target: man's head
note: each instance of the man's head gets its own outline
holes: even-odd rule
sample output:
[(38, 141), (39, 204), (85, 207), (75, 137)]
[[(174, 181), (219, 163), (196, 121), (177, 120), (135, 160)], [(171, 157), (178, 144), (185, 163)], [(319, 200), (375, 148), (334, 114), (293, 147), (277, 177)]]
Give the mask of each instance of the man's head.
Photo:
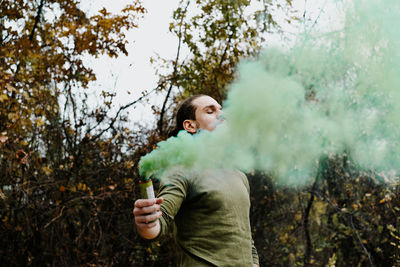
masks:
[(176, 129), (169, 135), (175, 137), (180, 130), (185, 130), (192, 134), (196, 133), (199, 129), (204, 130), (213, 131), (217, 125), (220, 120), (219, 119), (221, 112), (222, 107), (216, 100), (209, 96), (205, 95), (195, 95), (185, 100), (180, 106), (176, 115)]

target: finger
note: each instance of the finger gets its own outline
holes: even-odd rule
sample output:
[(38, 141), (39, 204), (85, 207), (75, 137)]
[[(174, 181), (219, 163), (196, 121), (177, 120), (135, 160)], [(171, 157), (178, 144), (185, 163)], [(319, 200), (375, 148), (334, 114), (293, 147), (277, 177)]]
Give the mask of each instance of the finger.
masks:
[(136, 208), (136, 206), (133, 210), (133, 213), (135, 217), (137, 216), (141, 216), (145, 214), (145, 213), (142, 212), (142, 208)]
[(162, 215), (162, 213), (160, 212), (156, 212), (151, 214), (143, 216), (139, 216), (135, 218), (135, 221), (139, 223), (148, 223), (153, 222), (160, 218)]
[(137, 201), (136, 199), (134, 206), (140, 208), (154, 205), (156, 203), (156, 199), (138, 199)]
[(138, 216), (145, 215), (156, 212), (160, 210), (160, 205), (156, 204), (148, 207), (138, 208), (134, 208), (133, 212), (134, 216)]
[(149, 213), (153, 213), (156, 212), (160, 210), (160, 205), (155, 204), (155, 205), (147, 207), (145, 207), (141, 208), (141, 212), (145, 214)]
[(157, 198), (156, 199), (156, 204), (162, 204), (163, 200), (163, 198), (161, 197)]
[(143, 225), (146, 225), (144, 227), (148, 228), (152, 228), (156, 226), (157, 224), (157, 222), (151, 222)]
[(157, 222), (152, 222), (148, 223), (137, 223), (137, 227), (142, 228), (142, 229), (145, 228), (147, 229), (155, 227), (157, 224)]
[[(144, 228), (148, 228), (147, 225), (150, 225), (150, 228), (157, 224), (158, 219), (159, 218), (162, 216), (162, 212), (160, 212), (156, 214), (154, 215), (156, 216), (152, 217), (146, 218), (146, 216), (143, 216), (135, 217), (135, 224), (139, 227)], [(157, 218), (157, 219), (153, 219), (153, 218)], [(149, 221), (150, 220), (152, 221)], [(153, 224), (154, 223), (156, 224)]]
[(145, 223), (152, 222), (156, 220), (161, 217), (162, 213), (160, 211), (158, 212), (144, 216), (136, 216), (135, 219), (136, 223)]

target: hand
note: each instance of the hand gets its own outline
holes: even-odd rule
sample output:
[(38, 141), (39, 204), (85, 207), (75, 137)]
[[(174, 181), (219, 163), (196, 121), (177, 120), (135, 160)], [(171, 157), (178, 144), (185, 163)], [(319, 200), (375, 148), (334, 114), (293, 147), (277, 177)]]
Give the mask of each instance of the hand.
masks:
[(134, 205), (133, 214), (135, 218), (135, 222), (139, 233), (143, 238), (150, 239), (156, 238), (160, 231), (159, 219), (162, 215), (160, 209), (160, 205), (163, 201), (163, 198), (157, 198), (153, 199), (140, 199), (136, 200)]

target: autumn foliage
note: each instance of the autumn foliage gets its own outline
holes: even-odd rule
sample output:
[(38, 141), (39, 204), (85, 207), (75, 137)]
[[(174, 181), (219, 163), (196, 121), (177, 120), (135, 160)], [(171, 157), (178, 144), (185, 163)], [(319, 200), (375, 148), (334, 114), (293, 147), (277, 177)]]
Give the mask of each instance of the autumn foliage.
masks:
[[(250, 1), (180, 1), (169, 28), (179, 41), (175, 60), (152, 59), (156, 69), (160, 71), (158, 85), (154, 92), (165, 96), (163, 106), (153, 108), (159, 122), (151, 129), (142, 127), (130, 128), (125, 110), (142, 100), (138, 99), (114, 112), (109, 112), (115, 93), (100, 93), (104, 104), (97, 107), (88, 106), (85, 88), (96, 78), (90, 66), (86, 66), (83, 59), (84, 55), (118, 57), (121, 53), (127, 54), (125, 32), (140, 25), (139, 20), (146, 12), (141, 2), (133, 1), (118, 14), (112, 14), (104, 8), (91, 17), (87, 15), (76, 0), (2, 0), (0, 4), (0, 236), (0, 261), (2, 266), (174, 266), (174, 248), (172, 240), (162, 244), (145, 242), (135, 232), (132, 211), (133, 203), (139, 196), (136, 184), (138, 177), (138, 162), (140, 157), (152, 150), (157, 142), (164, 139), (171, 124), (171, 106), (184, 97), (197, 93), (209, 94), (220, 100), (224, 99), (227, 87), (234, 77), (236, 63), (243, 58), (256, 57), (270, 28), (279, 27), (268, 10), (276, 8), (291, 10), (291, 1), (263, 1), (265, 8), (247, 16), (243, 11)], [(269, 174), (253, 172), (248, 174), (252, 192), (252, 205), (251, 216), (254, 240), (259, 253), (261, 266), (400, 266), (400, 232), (398, 215), (400, 210), (399, 184), (388, 184), (384, 174), (359, 170), (348, 156), (333, 155), (321, 161), (321, 168), (313, 184), (302, 188), (288, 188), (277, 186)], [(190, 56), (182, 59), (179, 48), (184, 45), (189, 48)], [(194, 5), (201, 12), (196, 15), (187, 11)]]

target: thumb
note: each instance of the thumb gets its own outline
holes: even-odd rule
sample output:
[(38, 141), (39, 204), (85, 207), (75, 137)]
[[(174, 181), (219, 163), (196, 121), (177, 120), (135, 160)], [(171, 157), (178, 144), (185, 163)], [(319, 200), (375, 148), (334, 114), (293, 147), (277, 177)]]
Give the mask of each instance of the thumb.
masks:
[(163, 202), (163, 198), (161, 197), (160, 197), (156, 199), (156, 204), (161, 204)]

